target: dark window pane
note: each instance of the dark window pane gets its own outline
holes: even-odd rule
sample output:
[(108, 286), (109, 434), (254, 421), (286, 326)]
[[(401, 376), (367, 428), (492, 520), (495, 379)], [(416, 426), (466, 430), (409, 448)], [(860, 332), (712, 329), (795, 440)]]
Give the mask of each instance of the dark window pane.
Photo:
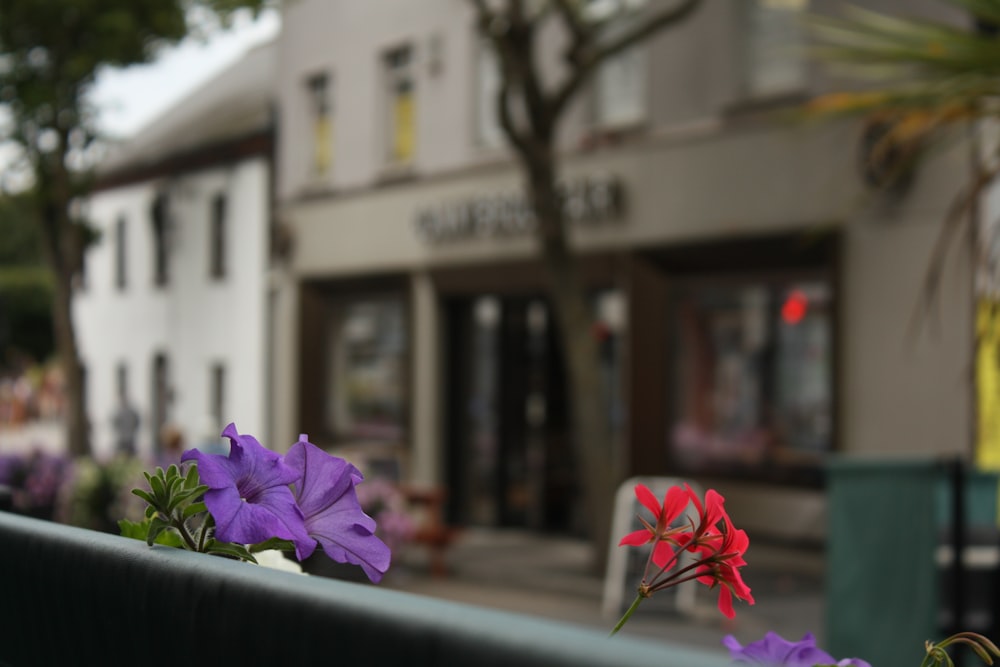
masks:
[(832, 446), (832, 341), (831, 290), (823, 281), (778, 284), (750, 283), (691, 287), (680, 291), (673, 309), (672, 420), (669, 444), (674, 460), (695, 469), (718, 463), (734, 466), (758, 466), (773, 462), (793, 464), (815, 460)]

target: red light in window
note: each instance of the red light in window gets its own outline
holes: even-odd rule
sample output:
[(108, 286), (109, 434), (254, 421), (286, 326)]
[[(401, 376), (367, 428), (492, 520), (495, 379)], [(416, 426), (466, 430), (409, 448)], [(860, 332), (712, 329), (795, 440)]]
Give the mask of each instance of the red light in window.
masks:
[(781, 315), (784, 322), (790, 325), (794, 325), (800, 322), (805, 315), (808, 307), (808, 300), (805, 294), (799, 290), (794, 290), (788, 296), (782, 306)]

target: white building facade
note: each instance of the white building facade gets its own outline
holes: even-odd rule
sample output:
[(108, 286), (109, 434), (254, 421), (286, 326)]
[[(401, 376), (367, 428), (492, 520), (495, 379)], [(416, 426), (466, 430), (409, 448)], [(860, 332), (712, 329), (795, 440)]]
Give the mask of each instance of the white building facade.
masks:
[(234, 420), (242, 432), (267, 436), (267, 279), (272, 201), (273, 44), (257, 48), (125, 144), (102, 169), (98, 187), (88, 202), (88, 216), (101, 235), (87, 255), (85, 278), (74, 303), (74, 314), (86, 376), (86, 400), (95, 454), (109, 456), (113, 448), (111, 417), (123, 392), (141, 417), (138, 452), (149, 457), (161, 454), (163, 427), (179, 428), (185, 447), (217, 443), (224, 424)]

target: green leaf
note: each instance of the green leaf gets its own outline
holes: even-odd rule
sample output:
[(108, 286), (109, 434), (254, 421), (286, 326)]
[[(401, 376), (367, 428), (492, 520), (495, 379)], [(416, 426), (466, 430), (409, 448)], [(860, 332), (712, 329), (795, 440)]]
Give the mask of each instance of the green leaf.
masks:
[(257, 562), (254, 556), (242, 545), (225, 542), (220, 542), (214, 539), (210, 539), (206, 545), (206, 553), (216, 554), (251, 562), (256, 564)]
[(190, 489), (185, 489), (174, 492), (174, 499), (179, 499), (182, 501), (199, 496), (209, 490), (208, 487), (203, 484)]
[(151, 506), (155, 506), (156, 502), (149, 492), (141, 489), (136, 488), (132, 489), (131, 493), (141, 498)]
[(167, 498), (172, 498), (177, 490), (180, 488), (183, 483), (183, 479), (176, 476), (172, 477), (168, 477), (165, 484), (166, 488)]
[(170, 524), (159, 515), (156, 515), (150, 519), (149, 528), (146, 538), (147, 545), (151, 546), (155, 543), (158, 536), (164, 531), (170, 528)]
[(294, 543), (291, 541), (278, 538), (271, 538), (264, 542), (256, 544), (250, 546), (250, 553), (257, 553), (266, 550), (270, 550), (293, 551), (295, 547)]
[(188, 490), (175, 491), (171, 499), (170, 509), (172, 510), (181, 503), (202, 494), (209, 489), (207, 486), (201, 485)]
[(175, 530), (163, 530), (156, 538), (155, 543), (165, 546), (176, 548), (184, 548), (183, 542), (179, 534)]
[(184, 508), (181, 516), (186, 520), (197, 514), (204, 512), (207, 512), (207, 508), (204, 502), (196, 502)]
[(137, 522), (131, 521), (127, 519), (123, 519), (118, 521), (121, 536), (142, 541), (146, 540), (149, 528), (149, 521)]
[(158, 468), (158, 475), (155, 475), (150, 478), (150, 485), (153, 493), (153, 497), (157, 499), (157, 504), (165, 503), (167, 499), (167, 493), (163, 478), (160, 475), (162, 474), (162, 470)]
[(200, 478), (198, 473), (197, 464), (192, 463), (188, 469), (185, 479), (185, 488), (194, 488), (200, 485)]

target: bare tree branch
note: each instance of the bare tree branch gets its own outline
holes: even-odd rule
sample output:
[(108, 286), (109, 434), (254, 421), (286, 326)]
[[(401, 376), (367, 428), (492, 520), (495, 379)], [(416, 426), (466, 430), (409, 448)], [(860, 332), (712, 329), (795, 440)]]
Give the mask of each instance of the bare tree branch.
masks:
[(932, 256), (923, 281), (922, 298), (911, 319), (908, 336), (914, 338), (922, 315), (931, 310), (940, 287), (946, 257), (953, 237), (968, 219), (968, 214), (985, 188), (991, 184), (1000, 174), (1000, 165), (990, 168), (981, 168), (972, 181), (953, 199), (932, 252)]
[(571, 0), (553, 0), (552, 4), (559, 13), (570, 32), (572, 36), (572, 43), (568, 51), (568, 58), (571, 63), (576, 63), (592, 39), (593, 35), (593, 30), (582, 21), (575, 5)]
[(554, 114), (558, 115), (600, 63), (672, 24), (677, 23), (685, 19), (701, 4), (702, 0), (683, 0), (680, 4), (669, 9), (661, 11), (625, 30), (607, 43), (596, 50), (579, 54), (572, 72), (557, 91), (553, 94), (551, 102)]
[(511, 95), (509, 75), (503, 74), (500, 92), (497, 97), (497, 112), (500, 123), (507, 137), (517, 150), (527, 159), (530, 155), (530, 145), (526, 137), (518, 130), (510, 109)]
[(480, 28), (480, 33), (484, 32), (491, 22), (495, 19), (495, 15), (488, 5), (486, 0), (469, 0), (470, 3), (475, 9), (479, 18)]

